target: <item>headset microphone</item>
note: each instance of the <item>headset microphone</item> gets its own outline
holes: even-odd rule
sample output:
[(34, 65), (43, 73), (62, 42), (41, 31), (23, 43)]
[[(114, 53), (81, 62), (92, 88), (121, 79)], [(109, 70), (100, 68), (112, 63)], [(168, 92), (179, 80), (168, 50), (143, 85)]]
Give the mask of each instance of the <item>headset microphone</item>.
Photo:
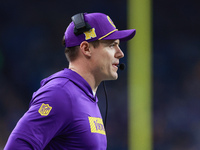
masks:
[(122, 64), (117, 65), (119, 69), (123, 71), (125, 68), (126, 67), (124, 63), (120, 63)]

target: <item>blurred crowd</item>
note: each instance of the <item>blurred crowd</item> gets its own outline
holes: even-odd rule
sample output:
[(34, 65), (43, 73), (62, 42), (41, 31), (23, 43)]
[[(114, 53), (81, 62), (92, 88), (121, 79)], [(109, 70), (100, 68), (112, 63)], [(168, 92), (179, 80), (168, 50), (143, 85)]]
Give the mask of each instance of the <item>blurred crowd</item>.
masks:
[[(27, 1), (2, 0), (0, 3), (0, 16), (1, 20), (0, 27), (0, 125), (0, 149), (3, 149), (9, 135), (19, 119), (28, 108), (32, 93), (39, 88), (42, 79), (61, 69), (68, 67), (68, 63), (64, 55), (64, 48), (61, 43), (64, 32), (66, 28), (71, 21), (71, 16), (80, 12), (102, 12), (109, 15), (119, 29), (127, 29), (126, 17), (127, 11), (126, 1), (118, 0), (102, 0), (101, 2), (89, 0), (59, 1), (50, 0), (36, 1), (31, 0)], [(200, 13), (197, 0), (190, 4), (185, 0), (180, 2), (171, 0), (167, 1), (162, 1), (154, 0), (152, 5), (153, 11), (153, 26), (152, 73), (152, 87), (153, 91), (152, 104), (152, 127), (153, 150), (200, 150), (200, 56)], [(119, 80), (106, 82), (108, 95), (109, 105), (107, 126), (108, 146), (108, 150), (124, 150), (128, 149), (127, 140), (127, 127), (128, 121), (127, 117), (128, 113), (127, 106), (127, 69), (123, 72), (119, 71)], [(99, 103), (103, 118), (105, 114), (105, 97), (101, 84), (98, 91)], [(127, 56), (126, 43), (121, 43), (121, 48)], [(126, 56), (121, 61), (125, 63), (128, 61)]]

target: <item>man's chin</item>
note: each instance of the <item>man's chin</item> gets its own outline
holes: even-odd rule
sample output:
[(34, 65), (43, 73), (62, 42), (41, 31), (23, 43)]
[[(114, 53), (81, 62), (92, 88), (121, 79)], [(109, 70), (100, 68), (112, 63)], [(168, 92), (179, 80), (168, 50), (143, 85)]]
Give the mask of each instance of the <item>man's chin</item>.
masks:
[(117, 73), (113, 75), (111, 80), (117, 80), (118, 78), (118, 74)]
[(117, 80), (118, 78), (118, 73), (116, 71), (115, 73), (111, 74), (110, 75), (106, 77), (107, 78), (103, 80), (108, 80), (106, 81), (111, 80)]

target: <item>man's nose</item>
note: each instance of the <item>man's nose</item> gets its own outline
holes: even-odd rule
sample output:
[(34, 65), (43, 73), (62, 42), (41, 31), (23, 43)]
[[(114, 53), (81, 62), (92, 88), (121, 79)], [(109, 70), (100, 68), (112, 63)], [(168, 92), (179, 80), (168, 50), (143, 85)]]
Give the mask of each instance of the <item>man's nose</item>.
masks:
[(116, 56), (114, 57), (121, 59), (119, 58), (123, 58), (124, 57), (124, 53), (123, 52), (120, 48), (119, 45), (117, 49)]

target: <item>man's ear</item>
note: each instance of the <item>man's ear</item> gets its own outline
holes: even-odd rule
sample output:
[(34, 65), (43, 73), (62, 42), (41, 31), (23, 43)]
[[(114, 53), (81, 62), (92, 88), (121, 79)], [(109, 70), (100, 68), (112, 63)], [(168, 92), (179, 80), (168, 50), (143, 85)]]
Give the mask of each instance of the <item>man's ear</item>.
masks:
[(89, 43), (87, 41), (83, 41), (80, 45), (80, 48), (81, 52), (85, 55), (83, 56), (90, 57), (91, 57), (91, 49), (89, 48), (91, 48)]

